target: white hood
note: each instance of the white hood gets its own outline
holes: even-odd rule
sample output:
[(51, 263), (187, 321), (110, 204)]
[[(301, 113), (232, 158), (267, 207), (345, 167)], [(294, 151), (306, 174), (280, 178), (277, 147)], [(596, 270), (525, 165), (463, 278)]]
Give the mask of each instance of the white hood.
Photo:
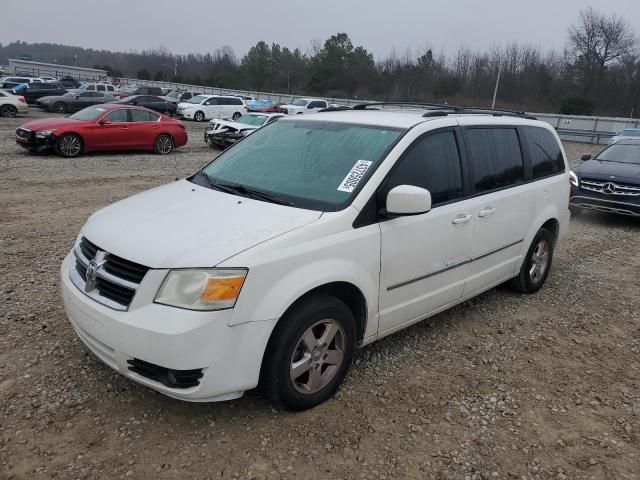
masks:
[[(215, 119), (210, 121), (210, 126), (218, 125), (223, 127), (228, 127), (234, 129), (238, 131), (250, 130), (254, 130), (258, 128), (258, 126), (251, 125), (244, 123), (237, 122), (230, 120)], [(220, 127), (216, 130), (222, 130)]]
[(267, 240), (315, 221), (321, 216), (321, 212), (294, 208), (233, 195), (196, 185), (186, 180), (182, 180), (144, 192), (111, 205), (93, 214), (82, 229), (82, 234), (102, 249), (131, 261), (154, 268), (212, 267), (226, 259)]

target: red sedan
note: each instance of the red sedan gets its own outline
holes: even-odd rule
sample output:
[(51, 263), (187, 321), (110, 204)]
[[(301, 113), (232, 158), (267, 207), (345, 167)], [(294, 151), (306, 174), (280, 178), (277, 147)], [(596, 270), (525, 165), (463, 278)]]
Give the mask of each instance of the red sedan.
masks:
[(135, 150), (150, 151), (165, 155), (171, 153), (174, 148), (187, 144), (187, 135), (185, 127), (181, 122), (144, 108), (119, 104), (103, 104), (86, 108), (66, 118), (51, 118), (30, 121), (16, 129), (16, 144), (34, 152), (53, 150), (58, 154), (65, 157), (77, 157), (83, 153), (102, 151), (131, 151)]

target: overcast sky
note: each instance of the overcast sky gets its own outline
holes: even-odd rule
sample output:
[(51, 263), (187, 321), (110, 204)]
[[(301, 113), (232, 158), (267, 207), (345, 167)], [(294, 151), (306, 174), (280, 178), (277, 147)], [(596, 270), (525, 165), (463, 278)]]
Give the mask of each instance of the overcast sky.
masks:
[(577, 20), (579, 10), (589, 5), (605, 13), (616, 13), (626, 18), (635, 29), (640, 28), (640, 0), (448, 0), (244, 0), (240, 2), (225, 2), (210, 0), (57, 0), (41, 2), (4, 2), (0, 24), (0, 42), (5, 44), (17, 40), (32, 42), (49, 42), (120, 51), (138, 50), (164, 46), (174, 53), (207, 52), (228, 44), (241, 56), (253, 45), (261, 40), (307, 51), (313, 39), (323, 41), (336, 32), (347, 32), (355, 45), (363, 45), (378, 58), (386, 55), (394, 48), (400, 55), (409, 47), (415, 54), (429, 44), (436, 52), (452, 53), (462, 45), (476, 49), (487, 49), (494, 45), (504, 45), (512, 41), (526, 42), (544, 48), (561, 48), (565, 44), (567, 28)]

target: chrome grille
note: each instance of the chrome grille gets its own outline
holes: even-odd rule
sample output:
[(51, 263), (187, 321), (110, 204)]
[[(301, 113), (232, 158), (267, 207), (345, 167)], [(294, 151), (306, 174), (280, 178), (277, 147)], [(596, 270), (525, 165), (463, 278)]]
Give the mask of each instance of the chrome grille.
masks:
[(74, 248), (75, 263), (70, 270), (70, 277), (75, 286), (88, 296), (100, 303), (117, 310), (127, 310), (138, 288), (149, 268), (145, 266), (127, 260), (102, 250), (83, 236)]
[(580, 179), (580, 187), (584, 190), (591, 192), (600, 193), (607, 195), (614, 195), (632, 197), (636, 197), (640, 196), (640, 185), (632, 185), (606, 181), (589, 179)]

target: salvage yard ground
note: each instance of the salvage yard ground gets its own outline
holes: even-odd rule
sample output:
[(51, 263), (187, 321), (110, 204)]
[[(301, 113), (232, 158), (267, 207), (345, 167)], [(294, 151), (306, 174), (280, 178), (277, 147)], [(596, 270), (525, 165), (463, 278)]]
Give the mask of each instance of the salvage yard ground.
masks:
[[(254, 391), (237, 401), (215, 404), (189, 404), (167, 398), (116, 374), (87, 351), (66, 320), (58, 292), (59, 266), (85, 220), (92, 212), (119, 199), (193, 173), (217, 153), (201, 140), (205, 124), (188, 123), (190, 143), (166, 158), (150, 154), (101, 154), (72, 159), (28, 155), (14, 145), (14, 129), (27, 120), (0, 118), (0, 479), (204, 479), (234, 478), (361, 479), (640, 479), (640, 221), (589, 213), (572, 220), (570, 234), (558, 247), (549, 281), (538, 295), (522, 296), (502, 287), (357, 352), (355, 364), (337, 397), (308, 412), (294, 414), (276, 411)], [(565, 144), (571, 162), (598, 149), (592, 146)], [(28, 119), (44, 115), (32, 110)]]

